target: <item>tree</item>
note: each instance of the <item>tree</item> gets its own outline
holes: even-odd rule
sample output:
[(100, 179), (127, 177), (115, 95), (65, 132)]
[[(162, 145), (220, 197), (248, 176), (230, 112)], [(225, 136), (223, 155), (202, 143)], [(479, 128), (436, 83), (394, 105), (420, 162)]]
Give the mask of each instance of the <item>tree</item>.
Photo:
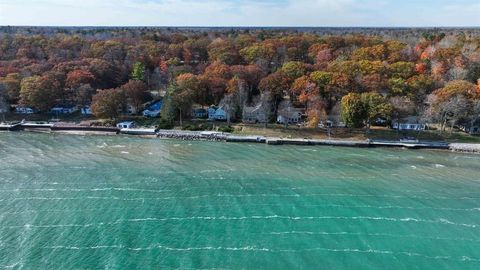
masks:
[(61, 85), (59, 81), (51, 74), (47, 74), (43, 76), (36, 76), (25, 78), (21, 81), (20, 100), (21, 104), (33, 107), (43, 111), (47, 110), (54, 106), (62, 95)]
[(10, 102), (14, 102), (18, 101), (20, 93), (20, 89), (21, 75), (18, 73), (11, 73), (6, 76), (7, 77), (0, 78), (0, 88), (2, 88), (4, 92), (4, 99)]
[(381, 95), (377, 93), (373, 92), (361, 93), (361, 98), (365, 112), (365, 119), (367, 130), (368, 131), (370, 127), (373, 120), (379, 117), (389, 117), (392, 111), (392, 105)]
[(415, 68), (415, 64), (411, 62), (395, 62), (388, 67), (388, 71), (390, 76), (398, 78), (407, 79), (414, 75)]
[(85, 84), (81, 85), (75, 89), (74, 96), (76, 104), (83, 106), (90, 104), (92, 100), (92, 96), (95, 94), (95, 90), (88, 84)]
[(478, 89), (476, 85), (464, 80), (453, 81), (449, 82), (442, 88), (433, 93), (438, 97), (441, 102), (446, 101), (450, 99), (455, 96), (460, 95), (464, 96), (466, 99), (471, 100), (480, 98), (480, 89)]
[(349, 93), (342, 98), (341, 103), (341, 115), (343, 120), (348, 127), (358, 128), (364, 126), (364, 119), (366, 118), (367, 112), (364, 106), (361, 95), (356, 93)]
[(291, 61), (286, 63), (282, 66), (281, 70), (290, 81), (292, 82), (296, 79), (306, 74), (306, 68), (304, 64), (304, 63), (297, 61)]
[(361, 93), (363, 94), (350, 93), (342, 98), (341, 104), (342, 106), (342, 117), (347, 126), (356, 128), (364, 126), (366, 123), (367, 131), (368, 131), (373, 120), (378, 117), (387, 117), (391, 114), (392, 108), (391, 104), (389, 104), (385, 98), (379, 94), (374, 92)]
[(225, 64), (232, 65), (238, 63), (240, 57), (234, 43), (228, 39), (217, 39), (212, 42), (208, 47), (208, 52), (209, 56), (212, 61), (219, 61)]
[(93, 114), (97, 117), (102, 118), (109, 118), (113, 119), (117, 118), (122, 109), (125, 105), (125, 97), (124, 92), (120, 89), (108, 89), (104, 90), (97, 91), (99, 92), (93, 96), (92, 101), (92, 106), (91, 106)]
[(181, 127), (183, 124), (183, 115), (191, 109), (193, 98), (193, 90), (186, 88), (182, 89), (177, 83), (172, 83), (168, 87), (163, 108), (161, 114), (163, 119), (169, 122), (173, 122), (178, 114), (180, 122)]
[(389, 101), (392, 106), (392, 115), (396, 120), (397, 124), (399, 122), (400, 118), (402, 118), (413, 114), (415, 110), (415, 105), (413, 101), (407, 97), (403, 96), (394, 96), (389, 99)]
[(130, 105), (134, 107), (136, 112), (140, 111), (144, 102), (145, 102), (147, 86), (142, 81), (130, 80), (130, 81), (120, 87), (124, 92), (127, 99)]
[(3, 91), (0, 88), (0, 113), (2, 116), (2, 121), (5, 121), (5, 113), (7, 113), (9, 107), (6, 101), (6, 99)]
[(83, 84), (91, 84), (95, 81), (95, 77), (94, 76), (90, 71), (86, 70), (73, 70), (67, 74), (66, 80), (65, 82), (67, 87), (74, 88), (81, 86)]
[(262, 93), (269, 93), (272, 100), (274, 104), (276, 110), (279, 103), (289, 89), (289, 80), (283, 72), (279, 71), (269, 75), (261, 80), (259, 84), (259, 88)]
[(144, 64), (140, 62), (136, 62), (133, 67), (133, 69), (131, 75), (132, 80), (139, 81), (145, 81), (145, 75), (146, 69)]

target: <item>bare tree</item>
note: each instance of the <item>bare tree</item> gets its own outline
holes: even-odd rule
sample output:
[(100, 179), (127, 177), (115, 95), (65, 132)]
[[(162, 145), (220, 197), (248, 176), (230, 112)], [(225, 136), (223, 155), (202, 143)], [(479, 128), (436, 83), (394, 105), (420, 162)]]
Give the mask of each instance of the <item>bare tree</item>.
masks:
[(6, 101), (5, 100), (4, 95), (3, 97), (2, 92), (0, 92), (0, 113), (2, 116), (2, 121), (5, 121), (5, 113), (9, 112), (8, 111), (8, 105)]

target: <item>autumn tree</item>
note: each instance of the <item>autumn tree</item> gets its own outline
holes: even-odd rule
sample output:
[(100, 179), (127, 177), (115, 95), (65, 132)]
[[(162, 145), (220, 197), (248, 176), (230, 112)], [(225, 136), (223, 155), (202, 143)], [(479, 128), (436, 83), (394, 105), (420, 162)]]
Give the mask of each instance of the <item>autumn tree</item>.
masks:
[(371, 125), (372, 121), (379, 117), (384, 118), (389, 117), (392, 111), (392, 107), (390, 103), (381, 95), (377, 93), (373, 92), (361, 93), (361, 98), (365, 112), (365, 120), (366, 126), (368, 131)]
[(281, 70), (285, 76), (289, 79), (290, 82), (292, 82), (296, 79), (306, 74), (306, 68), (304, 63), (297, 61), (291, 61), (286, 63), (282, 66)]
[(92, 104), (91, 108), (94, 115), (99, 118), (109, 118), (114, 119), (118, 117), (125, 105), (125, 97), (124, 92), (120, 89), (107, 89), (103, 90), (99, 90), (98, 93), (93, 96), (92, 100)]
[(389, 117), (391, 113), (392, 109), (391, 105), (384, 97), (377, 93), (373, 92), (361, 93), (363, 94), (350, 93), (342, 98), (342, 117), (347, 126), (357, 128), (366, 125), (368, 131), (373, 120), (379, 117)]
[(66, 87), (73, 88), (79, 87), (83, 84), (91, 84), (95, 81), (95, 77), (94, 76), (90, 71), (86, 70), (77, 69), (77, 70), (70, 71), (67, 75), (66, 80)]
[(20, 99), (20, 103), (24, 105), (33, 107), (38, 109), (42, 111), (46, 111), (55, 105), (57, 101), (62, 95), (61, 93), (62, 91), (60, 82), (51, 74), (47, 74), (43, 76), (36, 76), (25, 78), (21, 81)]
[(3, 95), (5, 100), (13, 103), (14, 102), (18, 101), (20, 94), (20, 89), (21, 75), (18, 73), (11, 73), (4, 77), (0, 77), (0, 88), (4, 90), (4, 95)]
[(282, 72), (278, 71), (267, 76), (261, 80), (259, 84), (259, 88), (262, 93), (269, 93), (275, 107), (275, 112), (279, 103), (282, 99), (287, 92), (288, 94), (289, 88), (289, 80), (287, 76)]
[(146, 69), (144, 64), (140, 62), (136, 62), (133, 67), (133, 69), (131, 75), (132, 80), (144, 82), (142, 81), (145, 81), (145, 77)]
[(136, 112), (139, 112), (141, 109), (144, 102), (145, 104), (146, 98), (146, 94), (147, 87), (145, 83), (141, 81), (135, 80), (130, 80), (130, 81), (120, 87), (122, 91), (124, 91), (125, 96), (129, 104), (133, 106), (134, 107)]
[(349, 93), (342, 98), (341, 103), (341, 116), (343, 120), (348, 127), (356, 128), (363, 127), (364, 123), (364, 119), (366, 118), (367, 113), (363, 103), (361, 95), (357, 93)]
[(225, 64), (232, 65), (238, 63), (240, 57), (237, 49), (232, 41), (228, 39), (217, 39), (212, 42), (208, 47), (208, 52), (209, 56), (212, 61), (219, 61)]

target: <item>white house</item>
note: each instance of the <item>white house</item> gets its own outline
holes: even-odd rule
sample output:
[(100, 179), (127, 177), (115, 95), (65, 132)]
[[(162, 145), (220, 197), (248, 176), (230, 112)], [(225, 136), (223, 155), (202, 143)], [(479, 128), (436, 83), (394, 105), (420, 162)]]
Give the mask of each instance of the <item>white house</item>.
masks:
[(135, 122), (129, 121), (125, 122), (121, 122), (116, 124), (117, 128), (124, 129), (136, 128), (135, 127)]
[(426, 125), (425, 124), (415, 123), (398, 123), (394, 122), (392, 126), (393, 129), (404, 130), (409, 130), (422, 131), (426, 129)]
[(289, 106), (285, 106), (287, 107), (280, 108), (277, 113), (277, 123), (282, 124), (295, 124), (299, 123), (302, 119), (302, 114), (300, 109), (293, 107)]
[(21, 114), (33, 114), (37, 111), (35, 109), (28, 107), (16, 107), (15, 112)]

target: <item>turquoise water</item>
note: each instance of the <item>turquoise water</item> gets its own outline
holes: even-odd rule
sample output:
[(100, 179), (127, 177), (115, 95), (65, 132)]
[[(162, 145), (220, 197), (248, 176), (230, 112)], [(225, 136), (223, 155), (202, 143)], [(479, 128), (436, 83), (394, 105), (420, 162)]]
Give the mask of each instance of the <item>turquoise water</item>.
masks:
[(236, 144), (95, 136), (90, 137), (19, 133), (0, 133), (0, 268), (21, 269), (317, 269), (480, 269), (480, 156), (434, 151), (419, 151), (396, 149), (367, 149)]

